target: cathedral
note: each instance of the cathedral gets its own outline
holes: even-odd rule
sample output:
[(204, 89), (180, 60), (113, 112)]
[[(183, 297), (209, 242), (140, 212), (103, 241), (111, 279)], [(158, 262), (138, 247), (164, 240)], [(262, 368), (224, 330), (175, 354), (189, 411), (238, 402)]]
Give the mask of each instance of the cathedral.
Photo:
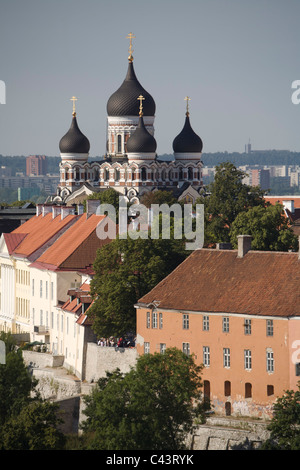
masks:
[(173, 192), (174, 196), (187, 202), (192, 202), (197, 196), (203, 185), (202, 180), (202, 163), (201, 159), (203, 143), (201, 139), (193, 130), (190, 122), (189, 103), (190, 98), (186, 97), (186, 112), (182, 130), (175, 138), (173, 142), (173, 158), (165, 161), (156, 154), (157, 144), (154, 135), (154, 125), (156, 106), (155, 102), (150, 93), (145, 90), (137, 78), (133, 64), (132, 45), (133, 34), (129, 33), (130, 42), (127, 74), (122, 84), (110, 97), (107, 102), (107, 143), (104, 159), (93, 162), (89, 161), (90, 141), (81, 131), (78, 122), (75, 105), (76, 97), (71, 98), (73, 102), (73, 111), (71, 125), (67, 133), (60, 139), (59, 146), (61, 159), (60, 168), (60, 182), (57, 188), (57, 194), (51, 197), (51, 203), (72, 205), (70, 204), (79, 203), (89, 195), (110, 188), (114, 189), (124, 196), (131, 203), (138, 202), (143, 194), (148, 191), (161, 190), (168, 190)]

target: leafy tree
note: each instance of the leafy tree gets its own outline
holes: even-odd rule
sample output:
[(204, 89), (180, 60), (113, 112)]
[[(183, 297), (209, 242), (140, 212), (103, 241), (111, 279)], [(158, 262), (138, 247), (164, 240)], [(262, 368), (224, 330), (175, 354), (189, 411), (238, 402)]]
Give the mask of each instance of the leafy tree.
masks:
[(186, 448), (186, 438), (192, 431), (197, 417), (204, 421), (205, 410), (209, 408), (207, 402), (202, 401), (201, 386), (202, 388), (201, 373), (202, 367), (196, 365), (192, 356), (189, 357), (176, 348), (168, 348), (164, 354), (157, 353), (140, 356), (137, 361), (136, 367), (131, 369), (127, 374), (121, 374), (119, 370), (107, 374), (106, 378), (100, 379), (92, 394), (85, 397), (86, 407), (84, 412), (88, 419), (83, 423), (84, 436), (88, 436), (87, 441), (90, 449), (105, 450), (177, 450)]
[(135, 332), (135, 318), (136, 314), (134, 306), (138, 299), (149, 291), (185, 259), (187, 253), (184, 248), (183, 240), (152, 240), (149, 236), (145, 239), (132, 240), (128, 234), (127, 239), (117, 239), (98, 250), (94, 265), (95, 275), (91, 283), (91, 292), (94, 298), (94, 302), (88, 312), (93, 319), (93, 330), (100, 336), (121, 336), (128, 332)]
[(60, 450), (64, 448), (65, 438), (63, 434), (57, 426), (63, 421), (57, 418), (58, 405), (54, 403), (39, 401), (28, 405), (22, 408), (17, 416), (10, 417), (0, 429), (0, 450)]
[(0, 339), (6, 343), (6, 364), (0, 364), (0, 426), (8, 419), (13, 416), (17, 416), (23, 407), (31, 402), (30, 394), (35, 388), (37, 381), (31, 377), (25, 365), (21, 354), (15, 351), (15, 346), (11, 335), (9, 334), (2, 333)]
[(271, 432), (270, 438), (264, 443), (263, 448), (265, 450), (277, 449), (286, 450), (300, 450), (300, 382), (298, 382), (298, 391), (291, 390), (287, 390), (283, 396), (277, 399), (273, 409), (273, 417), (268, 428)]
[(148, 208), (153, 204), (158, 204), (160, 205), (165, 203), (169, 205), (171, 205), (175, 203), (178, 203), (178, 200), (176, 199), (171, 191), (163, 190), (159, 190), (155, 191), (148, 191), (143, 195), (142, 196), (140, 200), (140, 203), (144, 205)]
[(240, 213), (232, 224), (230, 232), (230, 236), (233, 246), (237, 245), (237, 235), (247, 234), (252, 236), (252, 240), (251, 245), (254, 250), (279, 251), (298, 250), (298, 239), (290, 227), (287, 219), (284, 215), (283, 206), (278, 204), (265, 207), (261, 206), (254, 207), (245, 212)]
[(231, 162), (224, 162), (216, 167), (214, 182), (208, 186), (208, 195), (200, 198), (195, 203), (204, 203), (205, 209), (205, 243), (208, 244), (222, 242), (228, 242), (230, 239), (230, 232), (231, 226), (238, 214), (256, 206), (266, 206), (263, 196), (265, 192), (256, 187), (249, 186), (243, 183), (243, 179), (246, 175), (246, 173), (238, 169)]

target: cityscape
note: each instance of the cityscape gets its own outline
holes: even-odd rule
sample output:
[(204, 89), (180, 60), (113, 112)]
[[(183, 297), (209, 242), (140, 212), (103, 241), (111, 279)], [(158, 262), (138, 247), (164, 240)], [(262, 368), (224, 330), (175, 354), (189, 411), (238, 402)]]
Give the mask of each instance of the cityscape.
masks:
[[(14, 44), (4, 47), (7, 72), (0, 85), (0, 385), (0, 450), (98, 450), (101, 464), (199, 464), (202, 450), (299, 450), (300, 368), (300, 321), (299, 298), (300, 258), (300, 151), (296, 120), (298, 109), (296, 66), (285, 50), (299, 33), (295, 18), (281, 0), (244, 5), (232, 0), (227, 12), (221, 0), (216, 0), (218, 14), (212, 11), (211, 2), (187, 2), (194, 15), (203, 13), (216, 35), (192, 61), (209, 29), (200, 30), (194, 17), (185, 28), (184, 46), (159, 32), (150, 48), (153, 31), (132, 22), (123, 25), (119, 17), (113, 32), (106, 27), (101, 33), (90, 30), (82, 40), (78, 28), (87, 20), (95, 27), (94, 15), (110, 18), (115, 7), (77, 0), (72, 16), (79, 49), (75, 53), (60, 28), (71, 4), (65, 0), (55, 30), (60, 38), (54, 37), (46, 24), (41, 48), (30, 28), (25, 43), (32, 46), (27, 65), (19, 54), (19, 77), (12, 79)], [(30, 19), (19, 0), (4, 5), (4, 19), (15, 19), (23, 32), (19, 15), (23, 11), (26, 24), (40, 28), (47, 15), (60, 12), (58, 1), (42, 12), (38, 2), (30, 0)], [(206, 71), (213, 53), (221, 63), (230, 57), (218, 100), (211, 88), (217, 83)], [(247, 17), (266, 27), (253, 42), (243, 36), (236, 20)], [(97, 66), (87, 75), (87, 64), (94, 61), (93, 33), (105, 43), (102, 75)], [(275, 71), (279, 57), (283, 67), (270, 89), (271, 97), (277, 91), (277, 105), (263, 97), (269, 70)], [(250, 90), (233, 89), (236, 74), (251, 64), (255, 79), (244, 76)], [(221, 27), (222, 14), (235, 24), (243, 46), (235, 43), (236, 36)], [(223, 36), (236, 53), (231, 57), (220, 42), (223, 57), (214, 46)], [(135, 0), (128, 1), (136, 21), (147, 11), (143, 1), (139, 12)], [(177, 25), (184, 6), (175, 0), (173, 23)], [(23, 122), (17, 112), (17, 100), (29, 110)], [(172, 3), (162, 1), (162, 17), (166, 19)], [(69, 50), (79, 72), (61, 56)], [(60, 65), (61, 81), (46, 67)], [(283, 30), (278, 39), (274, 33), (281, 21)], [(23, 99), (19, 91), (21, 80), (27, 93)], [(244, 34), (255, 34), (249, 21)], [(184, 69), (190, 61), (189, 75), (182, 72), (178, 60)], [(36, 69), (36, 56), (45, 69)], [(120, 15), (125, 7), (116, 0)], [(162, 37), (161, 57), (156, 53)], [(159, 80), (153, 68), (157, 61)], [(258, 42), (262, 49), (255, 59)], [(157, 19), (152, 11), (147, 20)], [(55, 49), (58, 58), (49, 59)], [(239, 60), (247, 49), (245, 62)], [(32, 78), (41, 73), (38, 83)], [(282, 96), (278, 91), (284, 82)]]

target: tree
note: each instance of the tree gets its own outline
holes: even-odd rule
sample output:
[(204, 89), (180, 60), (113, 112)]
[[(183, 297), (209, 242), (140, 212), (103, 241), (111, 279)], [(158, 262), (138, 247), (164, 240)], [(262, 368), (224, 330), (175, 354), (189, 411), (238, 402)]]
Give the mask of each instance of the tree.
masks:
[(298, 382), (298, 391), (291, 390), (287, 390), (282, 397), (278, 398), (274, 405), (273, 412), (273, 417), (268, 428), (271, 432), (270, 438), (263, 444), (263, 449), (269, 450), (273, 449), (290, 450), (300, 450), (300, 382)]
[(171, 205), (175, 203), (178, 203), (178, 200), (176, 199), (171, 191), (163, 190), (158, 190), (156, 191), (148, 191), (142, 195), (141, 200), (140, 198), (140, 203), (144, 205), (148, 208), (150, 208), (152, 204), (158, 204), (160, 205), (165, 203), (166, 204)]
[(30, 404), (22, 408), (19, 414), (8, 419), (0, 429), (0, 450), (60, 450), (64, 449), (65, 439), (63, 433), (56, 427), (63, 421), (57, 417), (58, 407), (57, 403), (43, 402), (39, 401)]
[[(119, 197), (121, 197), (121, 194), (112, 188), (108, 188), (103, 191), (93, 193), (86, 198), (89, 199), (98, 199), (100, 200), (100, 204), (108, 204), (112, 205), (115, 209), (116, 213), (116, 220), (118, 220), (119, 210)], [(84, 206), (86, 206), (86, 199), (84, 202)]]
[(231, 226), (238, 214), (256, 206), (265, 206), (266, 203), (263, 197), (265, 192), (256, 187), (249, 186), (243, 183), (243, 179), (246, 175), (246, 173), (238, 169), (231, 162), (224, 162), (216, 167), (214, 182), (209, 185), (207, 196), (199, 198), (195, 203), (203, 203), (205, 207), (205, 243), (208, 244), (222, 242), (228, 242), (230, 239), (230, 232)]
[(185, 259), (187, 253), (184, 248), (183, 240), (152, 240), (149, 236), (145, 239), (132, 240), (128, 234), (127, 240), (117, 239), (98, 250), (94, 265), (95, 275), (91, 283), (91, 292), (95, 301), (87, 313), (93, 318), (93, 328), (96, 334), (103, 337), (116, 336), (122, 336), (127, 332), (135, 332), (136, 314), (134, 306), (138, 299), (149, 291)]
[(202, 367), (196, 365), (192, 356), (188, 356), (175, 348), (169, 348), (162, 354), (157, 353), (140, 356), (137, 361), (136, 367), (131, 369), (127, 374), (121, 374), (119, 370), (107, 374), (106, 378), (100, 379), (92, 394), (85, 398), (86, 406), (84, 412), (88, 419), (83, 424), (84, 435), (88, 437), (87, 441), (90, 448), (100, 450), (178, 450), (186, 448), (186, 437), (193, 431), (196, 417), (204, 421), (205, 411), (210, 407), (203, 401), (201, 390), (202, 385), (201, 376)]
[(25, 405), (29, 404), (33, 400), (30, 396), (31, 392), (34, 392), (37, 381), (31, 377), (25, 365), (21, 354), (15, 350), (15, 345), (12, 336), (9, 334), (2, 333), (0, 339), (5, 342), (6, 348), (6, 364), (0, 364), (0, 426), (12, 416), (17, 416)]
[(251, 248), (256, 250), (275, 251), (298, 250), (298, 239), (290, 227), (287, 219), (284, 214), (282, 205), (277, 204), (265, 207), (261, 206), (254, 207), (245, 212), (239, 213), (231, 226), (230, 237), (232, 243), (236, 248), (237, 242), (237, 236), (247, 234), (252, 236)]

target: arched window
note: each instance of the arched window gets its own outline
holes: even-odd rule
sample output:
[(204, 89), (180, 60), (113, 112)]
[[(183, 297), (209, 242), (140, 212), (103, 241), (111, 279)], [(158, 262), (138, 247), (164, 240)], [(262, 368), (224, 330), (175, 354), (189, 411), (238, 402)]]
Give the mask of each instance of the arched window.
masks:
[(245, 398), (251, 398), (252, 396), (252, 384), (250, 383), (245, 383)]
[(76, 167), (75, 170), (75, 180), (78, 181), (80, 180), (80, 171), (78, 167)]
[(193, 170), (190, 166), (188, 169), (188, 180), (193, 180)]
[(183, 171), (181, 166), (179, 169), (179, 180), (182, 180), (183, 178)]
[(146, 181), (147, 177), (147, 173), (146, 168), (143, 167), (141, 170), (141, 177), (142, 181)]
[(224, 395), (226, 396), (230, 396), (231, 394), (231, 382), (229, 381), (225, 381), (224, 384)]
[(117, 151), (118, 153), (122, 153), (122, 136), (119, 134), (117, 137)]
[(120, 177), (120, 170), (119, 169), (115, 169), (115, 181), (119, 181)]
[(104, 171), (104, 180), (107, 181), (109, 180), (109, 169), (105, 168)]

